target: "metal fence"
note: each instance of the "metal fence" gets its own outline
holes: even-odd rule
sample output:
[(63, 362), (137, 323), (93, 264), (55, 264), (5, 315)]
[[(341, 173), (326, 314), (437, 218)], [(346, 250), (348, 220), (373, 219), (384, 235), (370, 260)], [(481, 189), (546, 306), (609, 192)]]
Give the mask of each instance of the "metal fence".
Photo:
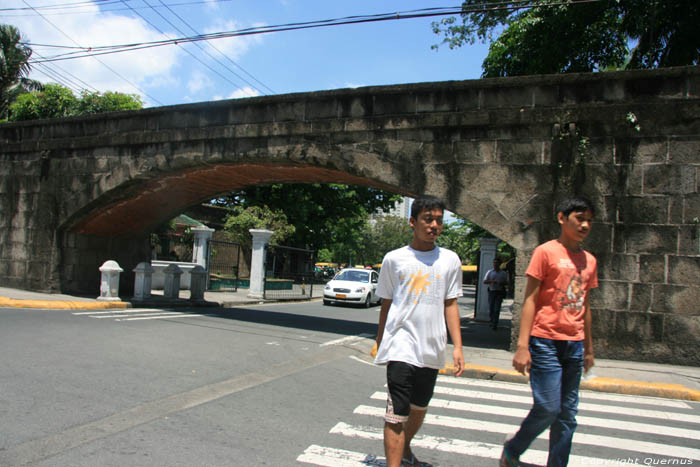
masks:
[(240, 265), (242, 258), (240, 245), (236, 243), (214, 240), (209, 241), (209, 284), (208, 289), (214, 291), (237, 291), (239, 286), (243, 286), (249, 283), (249, 277), (241, 277), (241, 269)]
[(289, 247), (267, 245), (266, 250), (264, 292), (264, 299), (294, 300), (313, 298), (315, 251)]

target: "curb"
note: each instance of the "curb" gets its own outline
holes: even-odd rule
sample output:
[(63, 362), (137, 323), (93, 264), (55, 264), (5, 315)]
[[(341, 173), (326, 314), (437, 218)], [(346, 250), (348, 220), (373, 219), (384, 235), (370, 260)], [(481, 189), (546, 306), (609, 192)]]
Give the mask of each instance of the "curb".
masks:
[[(688, 388), (680, 384), (658, 383), (627, 380), (602, 377), (595, 377), (581, 382), (580, 389), (601, 392), (674, 399), (693, 401), (700, 401), (700, 391)], [(513, 370), (506, 370), (494, 367), (466, 364), (462, 377), (528, 384), (530, 378)], [(439, 374), (454, 374), (454, 366), (449, 364), (441, 370)]]
[(117, 309), (122, 309), (131, 308), (131, 304), (127, 302), (117, 301), (53, 301), (25, 299), (14, 299), (0, 296), (0, 307), (22, 308), (41, 309), (81, 309), (94, 310)]

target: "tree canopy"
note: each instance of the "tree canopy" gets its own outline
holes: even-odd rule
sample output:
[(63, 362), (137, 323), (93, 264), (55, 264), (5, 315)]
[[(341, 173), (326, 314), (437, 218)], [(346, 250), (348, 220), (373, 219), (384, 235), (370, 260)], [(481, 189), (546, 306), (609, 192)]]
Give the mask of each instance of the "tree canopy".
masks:
[(10, 104), (22, 93), (41, 89), (41, 83), (28, 78), (30, 70), (29, 60), (32, 54), (31, 48), (22, 43), (22, 38), (18, 29), (11, 25), (1, 24), (0, 29), (0, 120), (7, 118)]
[(113, 111), (132, 110), (142, 109), (142, 100), (136, 95), (108, 91), (104, 93), (97, 92), (83, 91), (80, 96), (75, 96), (70, 89), (58, 84), (45, 84), (42, 90), (23, 94), (17, 97), (10, 106), (9, 121), (17, 121), (65, 117)]
[(266, 206), (273, 211), (284, 212), (289, 223), (295, 229), (285, 242), (289, 246), (333, 249), (342, 244), (347, 248), (358, 249), (362, 244), (362, 234), (369, 215), (377, 210), (387, 210), (393, 207), (399, 196), (373, 188), (335, 184), (314, 184), (294, 183), (253, 186), (216, 199), (213, 203), (246, 208), (253, 206)]
[(636, 69), (700, 64), (700, 35), (696, 32), (700, 19), (700, 3), (696, 0), (600, 0), (594, 1), (566, 0), (467, 0), (462, 3), (461, 25), (455, 16), (433, 23), (433, 31), (444, 36), (443, 43), (453, 48), (476, 42), (490, 42), (489, 52), (482, 65), (483, 77), (498, 77), (515, 75), (602, 71), (608, 69)]

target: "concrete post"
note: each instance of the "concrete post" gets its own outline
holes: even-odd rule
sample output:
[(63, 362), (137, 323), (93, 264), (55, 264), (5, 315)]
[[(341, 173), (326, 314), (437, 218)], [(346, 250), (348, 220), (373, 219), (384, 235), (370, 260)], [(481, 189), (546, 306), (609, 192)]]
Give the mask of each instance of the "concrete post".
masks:
[(193, 227), (190, 229), (194, 236), (194, 240), (192, 262), (201, 266), (205, 271), (209, 271), (208, 264), (208, 244), (215, 230), (205, 226), (203, 227)]
[(172, 298), (176, 299), (179, 298), (180, 284), (180, 277), (182, 274), (182, 270), (175, 264), (171, 264), (164, 269), (165, 280), (164, 283), (164, 297), (168, 298)]
[(146, 262), (141, 262), (132, 270), (135, 274), (134, 294), (133, 299), (135, 300), (142, 301), (151, 297), (151, 293), (152, 275), (154, 270), (150, 264)]
[(499, 239), (495, 238), (479, 238), (480, 248), (480, 259), (478, 271), (478, 291), (476, 303), (475, 321), (490, 321), (488, 303), (488, 286), (482, 283), (487, 271), (492, 268), (493, 262), (496, 256)]
[(200, 301), (204, 299), (204, 294), (206, 287), (207, 271), (200, 265), (196, 265), (190, 273), (191, 277), (190, 286), (190, 300), (196, 301)]
[(119, 295), (119, 278), (120, 274), (123, 270), (116, 261), (108, 260), (98, 269), (102, 272), (101, 273), (100, 296), (96, 298), (99, 300), (116, 301), (120, 301)]
[(248, 297), (253, 298), (260, 299), (264, 298), (264, 286), (265, 248), (274, 232), (269, 230), (261, 229), (250, 229), (249, 231), (253, 238), (253, 248), (251, 262), (250, 281), (250, 285)]

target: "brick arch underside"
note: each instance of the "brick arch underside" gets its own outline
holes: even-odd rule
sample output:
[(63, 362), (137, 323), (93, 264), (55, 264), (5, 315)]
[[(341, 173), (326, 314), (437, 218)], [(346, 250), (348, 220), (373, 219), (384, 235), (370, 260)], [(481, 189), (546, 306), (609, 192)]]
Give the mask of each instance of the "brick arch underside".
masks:
[(144, 234), (195, 204), (212, 199), (219, 195), (249, 186), (276, 183), (336, 183), (368, 186), (396, 193), (411, 195), (400, 188), (337, 170), (311, 166), (267, 164), (238, 163), (234, 164), (219, 164), (172, 173), (138, 183), (130, 182), (128, 188), (121, 186), (111, 190), (74, 214), (63, 226), (66, 231), (97, 236), (132, 236)]

